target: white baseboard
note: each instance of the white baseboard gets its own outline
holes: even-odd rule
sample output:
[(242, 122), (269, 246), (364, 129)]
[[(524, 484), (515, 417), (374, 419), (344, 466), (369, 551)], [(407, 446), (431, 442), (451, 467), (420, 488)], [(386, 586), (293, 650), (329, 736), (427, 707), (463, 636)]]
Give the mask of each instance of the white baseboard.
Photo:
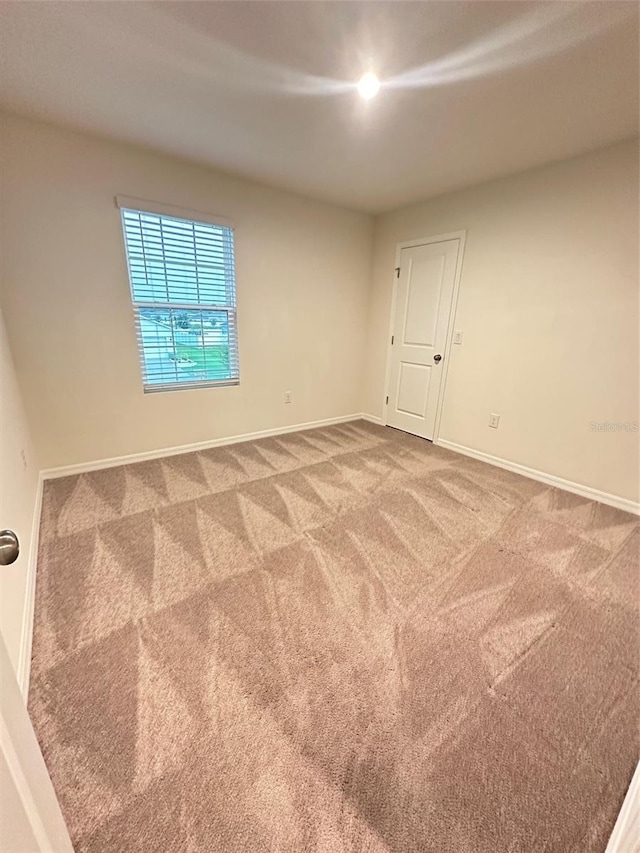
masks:
[[(259, 431), (201, 442), (44, 470), (40, 471), (34, 511), (22, 632), (18, 670), (18, 682), (26, 704), (28, 695), (35, 603), (36, 570), (40, 521), (44, 480), (76, 474), (225, 445), (362, 419), (375, 424), (383, 424), (382, 418), (365, 413), (351, 415)], [(440, 438), (435, 443), (445, 448), (591, 499), (640, 515), (640, 504), (512, 462)], [(640, 832), (640, 763), (635, 772), (605, 853), (637, 853), (636, 840)]]
[(350, 415), (280, 427), (189, 444), (70, 465), (40, 470), (39, 476), (31, 539), (31, 550), (29, 556), (27, 570), (27, 581), (18, 666), (17, 679), (26, 703), (28, 694), (35, 609), (35, 592), (39, 531), (42, 505), (43, 485), (45, 480), (69, 476), (174, 455), (227, 445), (315, 428), (349, 422), (360, 419), (371, 419), (373, 417), (358, 413)]
[(635, 771), (612, 833), (609, 840), (605, 853), (637, 853), (640, 849), (640, 762)]
[(40, 471), (38, 478), (36, 497), (30, 539), (30, 549), (28, 557), (25, 597), (22, 622), (22, 630), (20, 642), (20, 650), (16, 676), (21, 692), (26, 704), (28, 697), (32, 645), (35, 611), (35, 600), (36, 572), (39, 542), (39, 534), (43, 492), (43, 475)]
[(42, 470), (41, 475), (44, 480), (79, 474), (144, 461), (202, 450), (305, 430), (339, 424), (361, 419), (370, 420), (374, 417), (358, 413), (350, 415), (279, 427), (243, 434), (225, 437), (199, 442), (122, 456), (103, 459)]
[[(154, 459), (290, 433), (315, 428), (349, 422), (360, 419), (379, 425), (383, 423), (382, 418), (368, 413), (354, 413), (354, 414), (258, 431), (194, 443), (42, 470), (39, 477), (37, 500), (34, 516), (28, 574), (20, 657), (18, 667), (18, 681), (25, 697), (28, 691), (35, 599), (35, 585), (43, 480), (67, 476)], [(640, 504), (630, 500), (613, 495), (505, 460), (443, 439), (438, 439), (435, 443), (448, 449), (531, 478), (552, 486), (640, 515)]]
[(506, 460), (444, 439), (438, 439), (435, 443), (442, 447), (539, 481), (551, 486), (568, 491), (586, 498), (615, 507), (640, 516), (640, 503), (595, 489), (591, 487), (577, 483)]
[(372, 416), (359, 413), (355, 414), (290, 425), (184, 445), (166, 448), (53, 468), (40, 470), (31, 537), (31, 550), (29, 555), (27, 571), (27, 583), (17, 675), (17, 680), (26, 702), (28, 695), (35, 606), (35, 592), (39, 529), (42, 504), (43, 484), (45, 480), (80, 474), (112, 467), (237, 443), (315, 428), (345, 423), (360, 419), (370, 420), (375, 423), (381, 422)]

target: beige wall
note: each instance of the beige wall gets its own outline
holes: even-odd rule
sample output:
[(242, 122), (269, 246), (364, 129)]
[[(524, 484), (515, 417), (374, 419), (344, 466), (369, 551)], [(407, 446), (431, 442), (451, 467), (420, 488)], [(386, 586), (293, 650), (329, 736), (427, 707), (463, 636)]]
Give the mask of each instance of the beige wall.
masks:
[[(3, 119), (2, 196), (4, 250), (2, 302), (26, 407), (43, 467), (63, 466), (359, 412), (369, 284), (373, 218), (310, 200), (139, 149), (5, 115)], [(142, 394), (119, 214), (113, 202), (116, 193), (225, 216), (235, 222), (241, 383), (238, 387)], [(292, 391), (293, 403), (284, 405), (284, 391)]]
[(29, 653), (28, 644), (24, 646), (24, 638), (28, 636), (30, 625), (24, 625), (29, 616), (24, 607), (31, 593), (28, 588), (34, 514), (38, 484), (38, 463), (36, 458), (8, 343), (3, 319), (0, 311), (0, 528), (14, 529), (20, 541), (20, 554), (16, 562), (11, 565), (0, 568), (0, 630), (16, 675), (24, 688), (26, 661), (23, 656)]
[[(452, 347), (440, 438), (627, 499), (638, 500), (638, 432), (592, 432), (590, 422), (638, 422), (638, 146), (632, 142), (407, 207), (380, 217), (376, 224), (373, 287), (371, 297), (363, 411), (382, 416), (386, 355), (396, 242), (467, 229), (467, 238), (455, 328), (464, 331), (463, 345)], [(499, 430), (487, 427), (491, 411), (501, 415)]]
[[(366, 411), (381, 416), (395, 245), (399, 241), (464, 229), (468, 230), (456, 326), (464, 332), (464, 345), (452, 348), (440, 438), (623, 498), (637, 500), (638, 432), (592, 432), (590, 422), (638, 422), (638, 147), (632, 142), (408, 207), (377, 218), (374, 244), (372, 218), (305, 199), (153, 153), (13, 117), (3, 121), (4, 310), (24, 400), (43, 468), (79, 463)], [(236, 222), (241, 376), (240, 387), (143, 395), (141, 388), (119, 216), (112, 197), (119, 193), (224, 215)], [(502, 415), (498, 431), (486, 426), (490, 411)], [(293, 404), (283, 404), (284, 390), (293, 391)]]

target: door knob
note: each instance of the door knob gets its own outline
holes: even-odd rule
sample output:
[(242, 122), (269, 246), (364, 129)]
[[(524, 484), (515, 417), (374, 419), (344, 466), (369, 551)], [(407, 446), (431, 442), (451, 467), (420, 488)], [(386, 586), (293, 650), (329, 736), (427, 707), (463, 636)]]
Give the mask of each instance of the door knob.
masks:
[(0, 530), (0, 565), (4, 566), (14, 563), (19, 554), (19, 541), (15, 533), (11, 530)]
[(440, 362), (442, 358), (441, 354), (436, 354), (434, 357), (434, 361), (436, 364)]

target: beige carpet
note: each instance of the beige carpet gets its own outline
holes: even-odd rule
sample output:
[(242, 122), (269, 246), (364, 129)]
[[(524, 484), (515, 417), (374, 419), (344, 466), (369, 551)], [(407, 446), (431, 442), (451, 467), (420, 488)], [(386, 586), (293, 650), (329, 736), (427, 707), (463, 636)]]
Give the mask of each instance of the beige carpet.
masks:
[(604, 850), (638, 756), (638, 518), (460, 456), (394, 430), (356, 422), (46, 482), (44, 497), (30, 710), (77, 851), (185, 853), (288, 852), (580, 853)]

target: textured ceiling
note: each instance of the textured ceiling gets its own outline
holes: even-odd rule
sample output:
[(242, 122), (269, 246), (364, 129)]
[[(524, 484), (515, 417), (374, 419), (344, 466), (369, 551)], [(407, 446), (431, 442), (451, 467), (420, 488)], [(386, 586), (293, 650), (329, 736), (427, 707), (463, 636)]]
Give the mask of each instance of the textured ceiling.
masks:
[[(631, 2), (241, 2), (41, 2), (0, 3), (0, 107), (146, 146), (309, 195), (376, 213), (439, 193), (610, 144), (638, 133), (638, 4)], [(385, 83), (377, 98), (364, 103), (354, 90), (357, 77), (372, 67)]]

